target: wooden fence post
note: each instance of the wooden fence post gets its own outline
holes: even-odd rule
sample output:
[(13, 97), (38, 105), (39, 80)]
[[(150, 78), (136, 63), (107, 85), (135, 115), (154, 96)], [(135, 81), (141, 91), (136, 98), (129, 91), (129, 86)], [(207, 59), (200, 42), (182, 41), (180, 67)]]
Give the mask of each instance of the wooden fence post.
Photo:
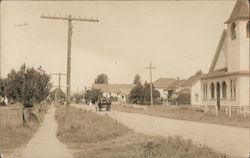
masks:
[(204, 108), (204, 112), (207, 113), (207, 105), (205, 103)]
[(220, 115), (218, 113), (218, 107), (219, 106), (215, 105), (215, 112), (216, 116)]
[(229, 103), (229, 105), (228, 109), (229, 107), (228, 112), (228, 116), (231, 117), (231, 105)]
[(244, 119), (246, 116), (246, 108), (245, 107), (247, 106), (243, 106), (243, 113)]
[(229, 107), (230, 106), (226, 107), (226, 115), (229, 115)]

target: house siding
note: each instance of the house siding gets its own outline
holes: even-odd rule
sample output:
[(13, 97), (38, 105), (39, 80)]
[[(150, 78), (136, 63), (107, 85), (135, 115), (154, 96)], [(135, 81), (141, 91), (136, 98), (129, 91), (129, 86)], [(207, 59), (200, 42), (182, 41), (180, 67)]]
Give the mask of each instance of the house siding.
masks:
[(248, 106), (250, 105), (249, 102), (250, 104), (249, 100), (250, 96), (249, 89), (249, 77), (240, 77), (239, 80), (240, 98), (240, 105), (243, 106)]
[[(201, 98), (202, 100), (201, 95), (201, 82), (200, 80), (196, 82), (196, 84), (195, 82), (191, 88), (191, 104), (192, 106), (196, 106), (201, 105)], [(198, 101), (197, 98), (197, 94), (198, 96)]]

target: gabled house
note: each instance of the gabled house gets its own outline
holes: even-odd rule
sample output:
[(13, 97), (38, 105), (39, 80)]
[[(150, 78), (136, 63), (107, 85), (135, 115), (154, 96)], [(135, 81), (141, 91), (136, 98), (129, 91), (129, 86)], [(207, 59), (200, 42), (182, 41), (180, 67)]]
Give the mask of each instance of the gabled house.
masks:
[(198, 72), (193, 76), (189, 77), (187, 80), (183, 81), (180, 85), (180, 87), (176, 92), (180, 94), (181, 93), (189, 93), (190, 95), (190, 99), (191, 105), (201, 105), (201, 78), (203, 75), (203, 73), (202, 72), (198, 73)]
[(128, 98), (128, 96), (130, 92), (135, 86), (134, 84), (94, 84), (93, 83), (92, 88), (99, 89), (100, 89), (103, 94), (104, 98), (105, 97), (107, 96), (108, 98), (112, 97), (117, 99), (117, 101), (122, 102), (126, 102)]
[(173, 78), (161, 78), (155, 81), (154, 82), (153, 84), (156, 90), (158, 90), (160, 92), (160, 96), (164, 99), (167, 99), (168, 95), (168, 91), (167, 89), (177, 80)]
[(235, 106), (249, 106), (249, 45), (250, 30), (249, 7), (249, 0), (237, 0), (230, 17), (225, 23), (228, 27), (223, 31), (211, 65), (208, 74), (206, 74), (201, 78), (202, 90), (202, 105), (217, 105), (218, 109), (222, 106), (226, 106), (230, 105)]

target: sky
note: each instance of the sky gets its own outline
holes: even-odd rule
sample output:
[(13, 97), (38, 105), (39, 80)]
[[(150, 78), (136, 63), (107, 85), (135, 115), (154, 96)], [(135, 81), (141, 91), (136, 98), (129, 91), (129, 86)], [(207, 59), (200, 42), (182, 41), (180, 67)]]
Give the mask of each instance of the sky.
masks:
[[(47, 15), (65, 16), (70, 14), (77, 17), (91, 17), (100, 19), (100, 23), (82, 22), (73, 22), (72, 50), (72, 72), (71, 77), (72, 91), (78, 91), (84, 88), (85, 86), (90, 87), (97, 75), (105, 72), (109, 78), (109, 83), (132, 83), (135, 75), (139, 74), (144, 82), (149, 80), (149, 70), (144, 68), (151, 62), (157, 68), (153, 70), (153, 81), (162, 77), (167, 78), (178, 78), (185, 79), (189, 77), (199, 70), (207, 73), (223, 30), (227, 27), (224, 23), (229, 17), (236, 1), (126, 1), (73, 1), (69, 2), (65, 1), (3, 1), (1, 4), (1, 75), (5, 78), (11, 69), (18, 70), (23, 63), (30, 67), (37, 67), (41, 66), (48, 73), (66, 73), (67, 51), (67, 21), (43, 19), (40, 18), (42, 14)], [(58, 76), (52, 76), (52, 80), (55, 86), (58, 85)], [(66, 85), (66, 77), (62, 77), (62, 85)]]

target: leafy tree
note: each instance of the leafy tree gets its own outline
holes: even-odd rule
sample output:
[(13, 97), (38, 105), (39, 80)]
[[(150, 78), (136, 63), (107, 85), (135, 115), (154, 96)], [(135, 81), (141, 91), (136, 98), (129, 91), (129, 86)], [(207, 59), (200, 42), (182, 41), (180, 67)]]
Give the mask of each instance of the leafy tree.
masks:
[(108, 78), (107, 74), (99, 74), (95, 80), (94, 83), (97, 84), (107, 84), (108, 82)]
[(133, 84), (138, 84), (142, 81), (140, 81), (141, 78), (139, 74), (136, 74), (134, 78)]
[(143, 104), (144, 98), (144, 88), (142, 84), (140, 83), (138, 83), (130, 92), (129, 98), (130, 102), (138, 104)]
[[(149, 91), (151, 91), (150, 87), (150, 83), (145, 82), (144, 87), (144, 102), (148, 102), (147, 103), (151, 100), (151, 92)], [(152, 88), (153, 101), (154, 100), (159, 97), (160, 97), (160, 92), (154, 88), (154, 85)]]
[(200, 76), (204, 74), (202, 71), (203, 70), (200, 70), (195, 73), (196, 76)]
[(6, 95), (6, 79), (1, 79), (0, 77), (0, 95), (1, 97), (5, 97)]
[(50, 96), (52, 100), (65, 100), (66, 98), (66, 94), (59, 88), (54, 89), (51, 93)]
[(8, 75), (6, 82), (6, 90), (7, 98), (15, 102), (19, 102), (23, 104), (26, 107), (32, 107), (34, 104), (39, 103), (46, 99), (52, 86), (51, 87), (50, 79), (49, 75), (45, 73), (45, 71), (40, 67), (36, 69), (32, 67), (32, 68), (27, 67), (24, 63), (17, 72), (15, 70), (11, 70), (11, 71)]
[(95, 102), (99, 99), (98, 98), (102, 96), (102, 93), (100, 89), (96, 89), (92, 88), (93, 89), (87, 90), (85, 92), (84, 97), (86, 101), (91, 102)]
[[(146, 82), (144, 85), (144, 86), (140, 83), (137, 84), (131, 91), (129, 97), (130, 102), (138, 104), (147, 104), (149, 103), (151, 99), (150, 90), (150, 84)], [(152, 89), (153, 95), (153, 100), (154, 100), (159, 97), (160, 97), (160, 92), (153, 87), (153, 91)]]
[(83, 100), (81, 99), (84, 99), (84, 94), (81, 92), (73, 94), (72, 99), (76, 102), (74, 103), (79, 103)]

